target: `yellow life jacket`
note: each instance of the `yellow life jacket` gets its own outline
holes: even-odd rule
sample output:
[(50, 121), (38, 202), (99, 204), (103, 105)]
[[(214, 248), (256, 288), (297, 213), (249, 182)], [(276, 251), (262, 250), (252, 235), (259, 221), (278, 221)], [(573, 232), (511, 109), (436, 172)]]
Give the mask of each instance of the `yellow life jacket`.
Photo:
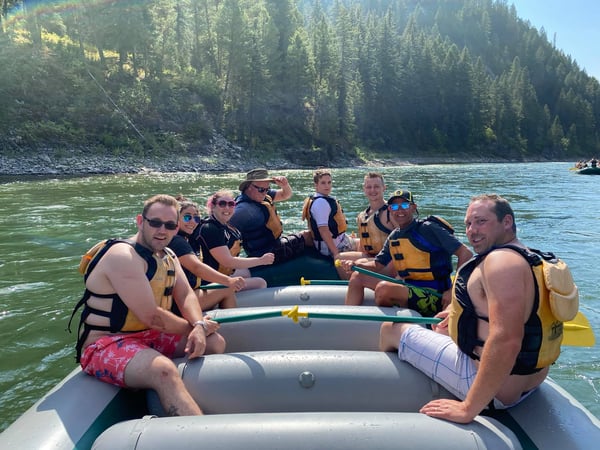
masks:
[(388, 236), (393, 230), (386, 228), (382, 223), (379, 216), (382, 212), (387, 211), (387, 205), (383, 205), (380, 209), (373, 214), (369, 214), (371, 208), (368, 208), (360, 213), (357, 218), (357, 222), (360, 242), (360, 246), (369, 256), (376, 256), (383, 247)]
[(388, 242), (389, 250), (394, 268), (400, 277), (420, 287), (427, 287), (442, 292), (450, 288), (451, 284), (450, 275), (453, 270), (451, 257), (444, 249), (433, 244), (423, 237), (418, 231), (424, 222), (433, 222), (445, 228), (452, 234), (454, 230), (444, 220), (434, 216), (430, 216), (423, 220), (415, 220), (403, 233), (399, 238), (390, 239), (396, 234), (390, 236)]
[(302, 220), (307, 220), (309, 229), (314, 240), (319, 241), (323, 241), (323, 240), (318, 230), (318, 226), (311, 213), (311, 207), (315, 200), (319, 199), (323, 199), (327, 201), (330, 207), (330, 212), (328, 222), (328, 227), (331, 232), (334, 239), (347, 230), (347, 221), (342, 208), (338, 201), (334, 198), (326, 196), (319, 196), (311, 195), (305, 199), (302, 214)]
[[(524, 325), (525, 331), (520, 352), (511, 373), (523, 375), (534, 373), (554, 363), (559, 356), (563, 333), (563, 322), (573, 319), (577, 313), (579, 301), (578, 290), (565, 263), (551, 254), (532, 249), (528, 250), (517, 246), (507, 245), (498, 248), (510, 248), (521, 254), (530, 264), (535, 283), (535, 296), (531, 314)], [(479, 316), (476, 312), (467, 290), (468, 279), (475, 268), (489, 252), (476, 256), (463, 266), (457, 275), (454, 283), (451, 313), (449, 317), (449, 334), (462, 351), (474, 359), (480, 359), (473, 351), (476, 346), (483, 346), (484, 342), (477, 337), (477, 320), (489, 321), (487, 317)]]
[(282, 224), (275, 207), (274, 202), (271, 196), (266, 195), (264, 200), (259, 203), (267, 209), (269, 215), (268, 219), (265, 225), (272, 233), (274, 238), (277, 239), (282, 235), (283, 229)]
[[(144, 331), (148, 328), (125, 304), (117, 294), (96, 294), (86, 288), (83, 296), (73, 310), (69, 326), (77, 310), (83, 305), (80, 321), (78, 328), (80, 332), (77, 344), (77, 361), (79, 361), (82, 345), (91, 330), (108, 331), (112, 333)], [(78, 269), (84, 276), (84, 281), (88, 278), (93, 269), (111, 246), (117, 243), (125, 243), (131, 245), (135, 250), (147, 263), (146, 277), (148, 278), (154, 297), (156, 305), (166, 310), (171, 310), (172, 304), (172, 294), (176, 279), (175, 264), (175, 254), (168, 248), (164, 249), (165, 254), (163, 258), (158, 257), (150, 250), (131, 240), (112, 239), (102, 241), (91, 248), (82, 258)], [(104, 299), (111, 302), (111, 309), (107, 311), (99, 310), (89, 306), (88, 301), (92, 297)], [(90, 325), (85, 321), (91, 314), (109, 318), (109, 326)]]

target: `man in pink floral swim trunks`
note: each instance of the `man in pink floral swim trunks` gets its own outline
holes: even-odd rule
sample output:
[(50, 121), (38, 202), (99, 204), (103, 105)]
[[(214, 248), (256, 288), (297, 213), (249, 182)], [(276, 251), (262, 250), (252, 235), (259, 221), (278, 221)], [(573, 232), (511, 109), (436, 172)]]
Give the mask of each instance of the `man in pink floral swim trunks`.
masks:
[[(82, 368), (87, 373), (105, 382), (122, 387), (156, 390), (165, 411), (170, 415), (201, 415), (202, 410), (186, 389), (175, 365), (171, 358), (186, 355), (192, 359), (208, 353), (222, 353), (226, 347), (223, 337), (216, 332), (219, 326), (215, 321), (202, 320), (203, 314), (196, 297), (173, 253), (166, 247), (176, 233), (179, 213), (177, 199), (166, 195), (157, 195), (147, 200), (136, 220), (138, 231), (130, 240), (110, 240), (91, 260), (85, 273), (86, 291), (78, 307), (83, 305), (77, 351)], [(173, 300), (180, 309), (182, 317), (173, 314), (169, 309)]]

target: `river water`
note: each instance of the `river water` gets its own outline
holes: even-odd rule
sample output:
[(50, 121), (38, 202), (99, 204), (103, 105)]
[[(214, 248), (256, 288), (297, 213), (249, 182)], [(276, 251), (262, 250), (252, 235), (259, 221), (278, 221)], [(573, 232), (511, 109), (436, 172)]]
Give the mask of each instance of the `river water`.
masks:
[[(245, 174), (233, 173), (204, 175), (195, 173), (150, 174), (118, 175), (54, 179), (0, 179), (0, 409), (0, 431), (4, 429), (40, 397), (74, 368), (74, 336), (65, 331), (72, 308), (82, 294), (82, 279), (76, 270), (80, 257), (93, 243), (108, 237), (126, 237), (135, 233), (135, 216), (146, 198), (156, 193), (183, 194), (204, 205), (210, 193), (222, 188), (236, 189)], [(459, 238), (467, 244), (462, 223), (464, 212), (470, 196), (495, 191), (509, 199), (515, 211), (520, 239), (532, 247), (555, 252), (570, 265), (580, 290), (581, 309), (596, 331), (600, 330), (600, 281), (595, 251), (600, 247), (600, 177), (576, 175), (567, 163), (531, 163), (410, 166), (384, 168), (388, 194), (399, 188), (408, 188), (414, 193), (421, 215), (435, 214), (443, 216), (455, 226)], [(564, 347), (560, 358), (551, 370), (551, 376), (600, 418), (600, 357), (596, 348)], [(334, 169), (334, 195), (341, 201), (353, 229), (355, 215), (367, 205), (360, 186), (367, 168)], [(303, 198), (313, 191), (311, 170), (290, 170), (274, 173), (286, 175), (294, 189), (294, 197), (278, 206), (286, 232), (304, 229), (300, 218)]]

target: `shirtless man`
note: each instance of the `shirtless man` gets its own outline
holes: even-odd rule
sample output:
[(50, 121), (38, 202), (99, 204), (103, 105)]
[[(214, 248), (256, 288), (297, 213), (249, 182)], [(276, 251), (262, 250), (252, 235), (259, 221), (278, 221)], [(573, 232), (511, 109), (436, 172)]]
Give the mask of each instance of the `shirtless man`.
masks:
[[(105, 382), (128, 388), (153, 389), (157, 392), (164, 409), (169, 415), (201, 415), (202, 411), (185, 387), (172, 358), (186, 354), (190, 359), (209, 353), (223, 353), (226, 341), (216, 331), (219, 325), (215, 322), (203, 319), (203, 314), (195, 294), (174, 254), (165, 247), (177, 232), (178, 204), (175, 198), (165, 195), (158, 195), (146, 200), (142, 213), (136, 219), (138, 231), (131, 239), (112, 242), (102, 248), (84, 269), (86, 292), (76, 308), (84, 306), (77, 345), (77, 356), (83, 371)], [(183, 317), (179, 317), (171, 312), (171, 301), (176, 303)]]
[[(384, 351), (398, 350), (399, 357), (413, 365), (456, 395), (461, 400), (443, 399), (434, 400), (423, 406), (421, 412), (430, 416), (467, 424), (491, 403), (497, 409), (513, 406), (521, 401), (543, 382), (548, 373), (550, 363), (541, 367), (536, 363), (539, 350), (523, 351), (526, 346), (531, 346), (540, 325), (531, 325), (537, 317), (533, 307), (536, 300), (536, 289), (532, 269), (526, 259), (513, 249), (495, 248), (509, 244), (522, 248), (527, 248), (517, 239), (514, 213), (508, 202), (500, 196), (492, 194), (474, 197), (469, 204), (465, 218), (466, 234), (477, 256), (459, 269), (450, 306), (438, 315), (445, 319), (432, 331), (418, 326), (386, 323), (381, 327), (380, 348)], [(557, 359), (561, 340), (551, 357)], [(469, 304), (474, 314), (468, 316)]]

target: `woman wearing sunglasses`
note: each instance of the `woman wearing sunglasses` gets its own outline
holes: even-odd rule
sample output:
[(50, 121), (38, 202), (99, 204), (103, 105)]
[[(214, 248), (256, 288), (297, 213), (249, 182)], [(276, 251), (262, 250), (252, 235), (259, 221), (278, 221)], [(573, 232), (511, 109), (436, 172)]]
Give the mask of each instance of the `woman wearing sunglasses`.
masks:
[[(235, 292), (245, 288), (245, 280), (241, 277), (229, 277), (215, 270), (200, 259), (199, 254), (194, 251), (190, 242), (190, 237), (201, 221), (197, 205), (181, 196), (177, 196), (180, 207), (178, 234), (174, 236), (169, 245), (178, 258), (185, 272), (189, 282), (196, 293), (203, 311), (217, 307), (222, 308), (232, 308), (237, 306)], [(222, 284), (230, 287), (225, 289), (201, 290), (201, 280)]]
[(274, 261), (274, 254), (270, 252), (266, 253), (259, 257), (250, 257), (244, 258), (239, 256), (241, 249), (241, 233), (229, 223), (235, 209), (235, 203), (232, 191), (226, 190), (221, 190), (210, 196), (207, 203), (207, 209), (209, 213), (209, 218), (204, 220), (198, 229), (196, 235), (196, 240), (201, 248), (204, 262), (213, 268), (226, 275), (244, 277), (246, 282), (245, 289), (265, 288), (267, 284), (263, 278), (257, 277), (252, 277), (248, 269), (263, 265), (271, 265)]

